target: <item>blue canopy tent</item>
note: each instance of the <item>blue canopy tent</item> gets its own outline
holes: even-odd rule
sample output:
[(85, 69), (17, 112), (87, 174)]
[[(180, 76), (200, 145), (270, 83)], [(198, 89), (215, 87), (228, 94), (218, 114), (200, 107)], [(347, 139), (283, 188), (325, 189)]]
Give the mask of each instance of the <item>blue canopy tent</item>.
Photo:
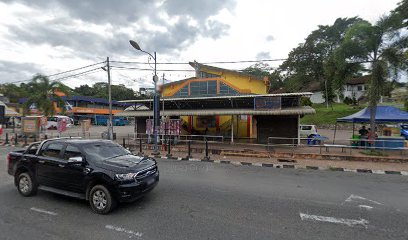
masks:
[[(390, 106), (377, 106), (375, 120), (376, 123), (391, 123), (389, 122), (397, 123), (408, 122), (408, 112), (403, 111), (397, 108)], [(354, 123), (366, 123), (370, 121), (370, 109), (367, 107), (360, 111), (351, 115), (341, 118), (337, 118), (335, 128), (333, 143), (335, 139), (337, 127), (337, 122), (348, 122), (353, 123), (353, 136), (354, 134)]]

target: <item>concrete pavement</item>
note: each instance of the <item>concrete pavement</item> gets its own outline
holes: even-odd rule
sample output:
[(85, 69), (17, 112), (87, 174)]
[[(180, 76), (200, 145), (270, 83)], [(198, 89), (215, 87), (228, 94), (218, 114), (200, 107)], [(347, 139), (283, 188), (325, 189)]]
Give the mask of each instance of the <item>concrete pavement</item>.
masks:
[(158, 160), (161, 176), (159, 186), (147, 196), (135, 203), (122, 205), (109, 215), (105, 216), (93, 214), (86, 202), (40, 191), (37, 196), (28, 198), (21, 197), (14, 186), (12, 178), (7, 175), (5, 154), (10, 148), (0, 147), (0, 239), (404, 239), (408, 239), (408, 231), (406, 227), (408, 216), (408, 180), (407, 176), (381, 175), (369, 175), (341, 172), (333, 172), (291, 169), (278, 169), (228, 165), (200, 162)]

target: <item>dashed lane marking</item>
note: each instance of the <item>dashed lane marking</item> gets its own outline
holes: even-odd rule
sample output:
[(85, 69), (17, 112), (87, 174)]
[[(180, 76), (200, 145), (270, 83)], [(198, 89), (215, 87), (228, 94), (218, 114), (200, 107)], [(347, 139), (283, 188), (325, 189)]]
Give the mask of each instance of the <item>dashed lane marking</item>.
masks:
[(366, 228), (368, 227), (369, 221), (365, 219), (352, 219), (338, 218), (323, 216), (316, 215), (312, 215), (301, 213), (300, 212), (300, 217), (302, 221), (308, 221), (325, 222), (345, 225), (351, 227), (357, 226), (360, 225)]
[(136, 232), (132, 230), (128, 230), (122, 227), (110, 225), (106, 225), (105, 228), (111, 230), (118, 232), (124, 233), (129, 235), (129, 238), (136, 237), (140, 240), (143, 235), (143, 233), (136, 231), (138, 232)]
[(57, 213), (50, 211), (49, 211), (42, 209), (34, 207), (30, 208), (31, 211), (33, 211), (41, 213), (50, 215), (55, 216), (57, 215)]

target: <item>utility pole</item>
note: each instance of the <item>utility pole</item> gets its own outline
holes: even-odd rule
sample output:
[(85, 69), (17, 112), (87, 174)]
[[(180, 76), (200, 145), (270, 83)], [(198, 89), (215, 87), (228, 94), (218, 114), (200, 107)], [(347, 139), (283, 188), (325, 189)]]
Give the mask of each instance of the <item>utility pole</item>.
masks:
[(111, 87), (111, 81), (110, 70), (110, 66), (109, 57), (107, 57), (107, 65), (108, 83), (108, 91), (109, 109), (109, 120), (107, 126), (108, 124), (108, 136), (109, 140), (113, 140), (113, 127), (112, 110), (112, 104)]
[(326, 101), (326, 108), (328, 109), (329, 108), (328, 95), (327, 83), (327, 79), (325, 79), (325, 91), (326, 95), (325, 93)]

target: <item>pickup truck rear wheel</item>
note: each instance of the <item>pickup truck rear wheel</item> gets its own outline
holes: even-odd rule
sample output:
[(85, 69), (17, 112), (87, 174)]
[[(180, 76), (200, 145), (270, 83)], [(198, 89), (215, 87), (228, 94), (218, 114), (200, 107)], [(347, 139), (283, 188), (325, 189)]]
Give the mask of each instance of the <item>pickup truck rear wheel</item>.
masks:
[(24, 173), (20, 173), (17, 178), (18, 179), (17, 184), (17, 188), (20, 194), (26, 197), (35, 195), (37, 191), (37, 187), (32, 178), (30, 174), (26, 172), (22, 172)]
[(99, 214), (106, 214), (110, 212), (116, 205), (116, 201), (113, 197), (110, 192), (105, 186), (101, 185), (95, 185), (91, 190), (89, 194), (89, 199), (90, 205), (93, 211)]

